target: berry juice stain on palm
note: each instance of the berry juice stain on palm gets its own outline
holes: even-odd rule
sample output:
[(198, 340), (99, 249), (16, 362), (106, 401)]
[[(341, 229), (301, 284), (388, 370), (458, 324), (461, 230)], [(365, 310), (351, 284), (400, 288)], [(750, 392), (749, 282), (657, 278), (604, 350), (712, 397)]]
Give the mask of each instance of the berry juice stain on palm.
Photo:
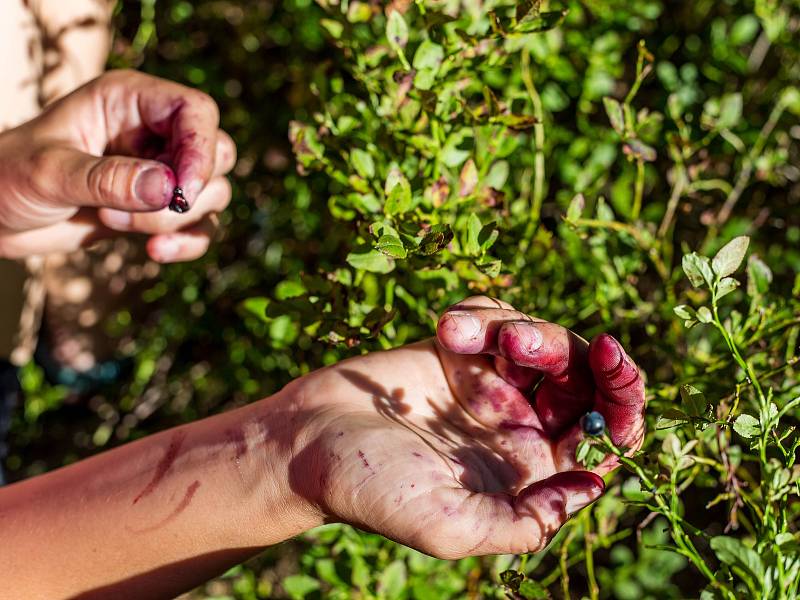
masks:
[(169, 207), (170, 210), (176, 213), (181, 214), (189, 211), (190, 207), (184, 196), (184, 193), (181, 187), (174, 187), (172, 198)]

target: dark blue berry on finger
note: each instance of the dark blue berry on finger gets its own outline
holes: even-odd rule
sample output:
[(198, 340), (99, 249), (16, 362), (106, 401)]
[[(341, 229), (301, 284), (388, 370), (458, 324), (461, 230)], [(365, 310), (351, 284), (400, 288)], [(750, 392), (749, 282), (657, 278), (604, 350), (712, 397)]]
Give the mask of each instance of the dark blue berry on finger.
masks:
[(581, 419), (581, 426), (584, 432), (585, 433), (592, 436), (599, 436), (605, 431), (605, 420), (602, 414), (596, 411), (592, 411), (585, 414)]

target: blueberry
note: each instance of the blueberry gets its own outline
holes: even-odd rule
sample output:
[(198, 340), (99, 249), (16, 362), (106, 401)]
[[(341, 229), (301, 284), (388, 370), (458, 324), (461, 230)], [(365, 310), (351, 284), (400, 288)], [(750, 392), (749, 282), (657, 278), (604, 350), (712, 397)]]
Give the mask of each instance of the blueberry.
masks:
[(188, 211), (190, 207), (184, 196), (183, 191), (181, 187), (174, 187), (173, 193), (171, 201), (169, 205), (170, 210), (179, 214), (184, 213)]
[(605, 420), (602, 414), (596, 411), (592, 411), (584, 415), (581, 419), (581, 425), (584, 432), (589, 435), (594, 436), (601, 435), (605, 429)]

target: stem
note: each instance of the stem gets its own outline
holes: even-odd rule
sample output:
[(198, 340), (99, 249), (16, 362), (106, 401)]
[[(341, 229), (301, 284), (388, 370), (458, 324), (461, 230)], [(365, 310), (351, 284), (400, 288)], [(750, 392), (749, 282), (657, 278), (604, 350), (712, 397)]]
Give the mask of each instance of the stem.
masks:
[(733, 189), (726, 199), (716, 218), (714, 226), (709, 231), (710, 236), (716, 234), (717, 228), (726, 222), (749, 182), (753, 171), (756, 159), (761, 153), (768, 139), (785, 109), (783, 99), (779, 99), (761, 130), (749, 153), (745, 157), (743, 165)]
[(591, 600), (599, 600), (599, 587), (596, 580), (594, 568), (593, 555), (593, 539), (594, 535), (591, 531), (591, 511), (584, 511), (583, 518), (585, 529), (584, 537), (585, 543), (585, 562), (587, 574), (589, 592)]
[(541, 216), (541, 209), (544, 198), (545, 165), (544, 146), (545, 142), (544, 113), (542, 102), (534, 83), (531, 72), (530, 63), (530, 54), (529, 50), (524, 50), (521, 55), (522, 66), (521, 73), (522, 79), (532, 104), (534, 117), (537, 122), (533, 125), (535, 150), (533, 191), (529, 214), (529, 218), (524, 237), (520, 245), (522, 256), (526, 253)]
[[(680, 199), (682, 196), (687, 180), (684, 165), (676, 160), (675, 169), (675, 180), (664, 216), (658, 230), (658, 238), (664, 239), (672, 224)], [(674, 152), (676, 158), (679, 158), (678, 152)]]
[(634, 201), (631, 214), (631, 219), (634, 221), (638, 220), (641, 212), (643, 196), (645, 172), (644, 163), (644, 159), (638, 158), (636, 167), (637, 171), (635, 185)]
[(648, 240), (643, 237), (639, 229), (631, 225), (614, 221), (602, 221), (595, 219), (589, 219), (582, 218), (573, 220), (572, 225), (579, 226), (590, 227), (601, 229), (610, 229), (615, 231), (627, 233), (635, 240), (642, 250), (646, 251), (648, 257), (653, 264), (662, 280), (666, 281), (669, 279), (670, 273), (657, 251)]
[(653, 498), (660, 509), (660, 513), (669, 520), (672, 528), (672, 537), (679, 549), (708, 580), (708, 581), (728, 598), (735, 600), (735, 596), (724, 583), (718, 580), (698, 552), (682, 527), (682, 520), (672, 506), (668, 506), (662, 495), (656, 489), (652, 480), (637, 463), (626, 457), (622, 451), (616, 447), (605, 433), (601, 439), (604, 447), (632, 469), (647, 488), (653, 490)]
[(568, 559), (569, 553), (569, 546), (576, 533), (576, 527), (573, 526), (561, 546), (559, 561), (559, 567), (561, 575), (560, 578), (563, 596), (564, 600), (570, 600), (569, 587)]

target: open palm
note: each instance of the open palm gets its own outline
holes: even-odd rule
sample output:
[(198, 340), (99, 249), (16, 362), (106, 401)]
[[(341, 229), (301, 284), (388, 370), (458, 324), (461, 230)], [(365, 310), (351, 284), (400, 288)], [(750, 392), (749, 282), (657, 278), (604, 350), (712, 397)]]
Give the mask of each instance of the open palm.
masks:
[(585, 412), (595, 409), (605, 416), (612, 439), (619, 445), (638, 448), (643, 437), (644, 386), (636, 367), (613, 338), (602, 334), (590, 344), (559, 325), (533, 319), (496, 300), (476, 296), (450, 309), (440, 320), (437, 339), (344, 362), (312, 376), (299, 401), (319, 416), (292, 464), (292, 485), (332, 519), (351, 523), (440, 557), (540, 551), (566, 519), (601, 495), (605, 486), (600, 476), (617, 466), (609, 459), (589, 473), (575, 461), (575, 447), (583, 435), (578, 421)]

